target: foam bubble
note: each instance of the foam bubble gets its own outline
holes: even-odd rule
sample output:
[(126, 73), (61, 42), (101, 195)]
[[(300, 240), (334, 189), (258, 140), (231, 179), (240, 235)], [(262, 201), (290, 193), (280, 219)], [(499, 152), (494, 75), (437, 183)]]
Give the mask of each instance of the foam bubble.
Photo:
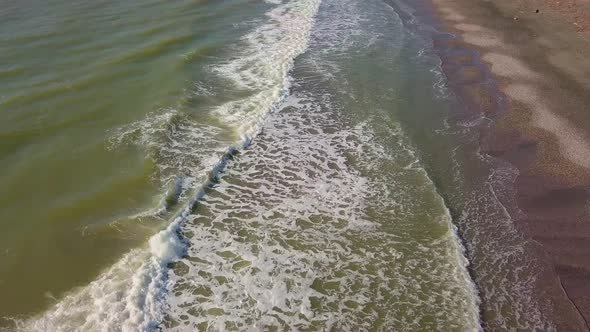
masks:
[[(199, 204), (182, 230), (190, 244), (186, 257), (178, 263), (171, 278), (172, 288), (165, 326), (172, 330), (207, 328), (213, 330), (235, 329), (240, 330), (288, 329), (299, 330), (309, 328), (347, 330), (355, 328), (370, 329), (379, 325), (387, 329), (437, 327), (478, 329), (477, 301), (456, 236), (450, 225), (450, 216), (398, 126), (390, 132), (397, 144), (383, 145), (372, 132), (372, 119), (350, 126), (339, 114), (339, 110), (327, 101), (299, 94), (288, 98), (281, 109), (270, 117), (263, 131), (246, 151), (236, 158), (217, 184)], [(429, 236), (416, 230), (417, 222), (423, 222)]]
[(178, 222), (174, 222), (165, 230), (158, 233), (150, 238), (149, 243), (150, 250), (153, 256), (157, 258), (160, 262), (163, 265), (176, 260), (180, 258), (185, 250), (185, 246), (176, 235)]
[(315, 14), (319, 6), (320, 0), (304, 0), (306, 1), (272, 2), (280, 5), (267, 13), (268, 21), (243, 38), (240, 47), (239, 56), (221, 65), (214, 67), (213, 71), (230, 81), (236, 88), (250, 92), (247, 97), (226, 103), (215, 109), (214, 113), (222, 117), (225, 121), (234, 126), (239, 134), (245, 139), (255, 135), (266, 115), (276, 105), (278, 100), (286, 94), (289, 84), (288, 73), (292, 67), (294, 59), (306, 49)]

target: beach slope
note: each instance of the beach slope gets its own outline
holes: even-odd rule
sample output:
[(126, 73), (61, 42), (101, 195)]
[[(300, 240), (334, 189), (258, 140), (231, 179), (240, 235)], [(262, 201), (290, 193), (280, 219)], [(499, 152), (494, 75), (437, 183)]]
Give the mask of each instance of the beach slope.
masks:
[[(590, 115), (587, 111), (590, 104), (590, 11), (588, 1), (535, 1), (433, 0), (436, 10), (446, 29), (459, 38), (442, 47), (475, 49), (497, 83), (505, 102), (503, 110), (495, 110), (492, 117), (495, 122), (491, 132), (482, 137), (481, 146), (484, 153), (507, 160), (518, 168), (519, 174), (514, 184), (519, 212), (514, 218), (520, 231), (538, 245), (541, 258), (549, 268), (541, 275), (537, 284), (539, 296), (547, 297), (557, 326), (571, 330), (587, 330), (590, 318), (590, 203)], [(486, 99), (476, 95), (475, 101), (482, 103)]]

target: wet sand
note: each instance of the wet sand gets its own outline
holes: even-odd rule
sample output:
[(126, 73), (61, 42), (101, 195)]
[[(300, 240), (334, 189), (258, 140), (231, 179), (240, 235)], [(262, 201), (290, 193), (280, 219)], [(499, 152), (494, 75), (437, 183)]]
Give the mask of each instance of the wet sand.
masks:
[(590, 319), (590, 169), (590, 91), (590, 6), (586, 0), (580, 2), (543, 0), (535, 1), (431, 0), (446, 30), (454, 34), (435, 38), (435, 47), (440, 50), (444, 70), (455, 92), (466, 106), (464, 111), (481, 113), (495, 121), (491, 129), (483, 133), (480, 144), (483, 152), (509, 161), (519, 169), (519, 175), (514, 184), (517, 194), (516, 204), (519, 210), (514, 216), (520, 231), (538, 245), (538, 257), (543, 263), (536, 285), (537, 295), (548, 300), (546, 310), (555, 321), (554, 325), (560, 330), (588, 330)]

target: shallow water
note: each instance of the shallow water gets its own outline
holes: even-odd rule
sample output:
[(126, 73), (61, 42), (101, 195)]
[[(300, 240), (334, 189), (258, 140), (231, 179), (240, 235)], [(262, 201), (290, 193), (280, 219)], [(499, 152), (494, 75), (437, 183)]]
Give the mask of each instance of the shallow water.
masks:
[(436, 145), (416, 134), (436, 123), (441, 129), (453, 102), (427, 37), (400, 19), (401, 8), (380, 0), (219, 1), (151, 1), (147, 2), (103, 3), (89, 2), (8, 2), (2, 12), (0, 56), (0, 275), (0, 325), (23, 330), (268, 330), (480, 330), (479, 298), (439, 183), (431, 179), (432, 150), (444, 144), (439, 153), (452, 149), (447, 134)]

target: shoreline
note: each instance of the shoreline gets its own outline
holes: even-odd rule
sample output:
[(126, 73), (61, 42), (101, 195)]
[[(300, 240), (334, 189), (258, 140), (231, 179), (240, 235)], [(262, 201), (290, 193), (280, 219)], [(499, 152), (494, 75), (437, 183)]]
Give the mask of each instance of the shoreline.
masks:
[(590, 52), (578, 28), (544, 2), (528, 6), (503, 0), (495, 3), (480, 1), (455, 0), (449, 1), (429, 0), (434, 7), (434, 16), (442, 21), (443, 30), (452, 34), (434, 36), (434, 46), (441, 56), (443, 70), (452, 88), (463, 103), (467, 112), (483, 114), (494, 121), (490, 128), (482, 128), (480, 147), (483, 154), (507, 161), (518, 169), (519, 174), (514, 181), (515, 209), (510, 213), (518, 230), (529, 240), (536, 245), (535, 252), (542, 265), (534, 287), (537, 296), (546, 298), (542, 310), (550, 316), (558, 329), (576, 330), (588, 330), (590, 318), (590, 287), (584, 283), (590, 279), (590, 214), (587, 208), (590, 201), (590, 117), (584, 114), (584, 106), (590, 102), (586, 92), (590, 87), (590, 63), (583, 58)]

